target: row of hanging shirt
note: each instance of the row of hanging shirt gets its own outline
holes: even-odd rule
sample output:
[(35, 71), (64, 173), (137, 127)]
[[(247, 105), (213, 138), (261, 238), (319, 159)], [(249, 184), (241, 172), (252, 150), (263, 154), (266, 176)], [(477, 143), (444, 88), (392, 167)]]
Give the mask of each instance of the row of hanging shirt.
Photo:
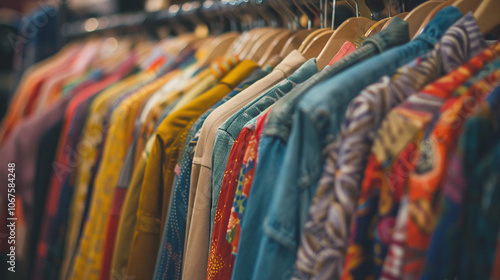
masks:
[[(342, 26), (364, 23), (363, 29), (346, 29), (340, 26), (312, 58), (286, 45), (305, 32), (289, 32), (267, 28), (203, 39), (186, 33), (154, 44), (138, 43), (132, 48), (130, 39), (88, 40), (70, 44), (54, 56), (34, 66), (24, 76), (2, 124), (0, 158), (3, 167), (15, 162), (18, 256), (28, 279), (283, 279), (372, 278), (394, 279), (497, 278), (500, 272), (498, 247), (499, 210), (494, 201), (500, 195), (498, 165), (500, 158), (498, 120), (500, 60), (500, 44), (483, 39), (498, 23), (498, 19), (487, 14), (499, 10), (495, 1), (426, 2), (404, 18), (410, 20), (418, 13), (437, 14), (412, 41), (409, 33), (420, 28), (397, 17), (366, 25), (369, 19), (351, 19)], [(261, 52), (261, 42), (283, 42), (274, 50)], [(285, 54), (262, 59), (268, 51), (275, 55), (276, 49)], [(2, 181), (7, 181), (9, 170), (1, 170)], [(336, 51), (326, 48), (341, 40)]]

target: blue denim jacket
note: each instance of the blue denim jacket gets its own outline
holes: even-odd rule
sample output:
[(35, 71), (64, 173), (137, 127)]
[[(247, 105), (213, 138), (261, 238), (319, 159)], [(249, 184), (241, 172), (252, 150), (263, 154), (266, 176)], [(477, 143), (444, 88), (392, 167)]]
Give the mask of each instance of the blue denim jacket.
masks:
[(393, 47), (401, 45), (409, 41), (408, 24), (401, 19), (397, 19), (392, 22), (385, 30), (365, 40), (363, 44), (354, 52), (348, 55), (331, 66), (328, 66), (305, 82), (294, 88), (289, 94), (278, 101), (271, 112), (269, 113), (263, 133), (263, 135), (275, 135), (282, 138), (286, 142), (288, 139), (292, 125), (292, 118), (296, 105), (304, 94), (310, 89), (321, 82), (332, 77), (356, 64), (369, 58)]
[(354, 52), (318, 73), (305, 82), (297, 86), (288, 94), (276, 103), (267, 118), (262, 137), (259, 143), (258, 154), (259, 161), (256, 167), (254, 179), (244, 215), (241, 222), (242, 229), (239, 246), (241, 254), (237, 254), (233, 274), (233, 279), (250, 279), (256, 262), (260, 241), (264, 238), (263, 223), (271, 202), (272, 198), (269, 194), (274, 186), (285, 153), (286, 145), (292, 125), (292, 118), (295, 107), (301, 96), (316, 84), (341, 72), (352, 66), (388, 49), (409, 42), (408, 24), (402, 20), (395, 20), (383, 31), (366, 40), (363, 45)]
[(311, 59), (306, 62), (291, 75), (287, 78), (248, 104), (222, 124), (219, 128), (216, 135), (212, 156), (212, 204), (211, 209), (210, 234), (213, 227), (219, 194), (227, 161), (232, 147), (236, 139), (246, 123), (255, 117), (293, 89), (298, 84), (302, 83), (318, 72), (315, 59)]
[(376, 81), (384, 75), (392, 75), (396, 69), (431, 50), (449, 27), (463, 15), (454, 7), (447, 7), (438, 13), (419, 36), (407, 44), (393, 49), (371, 58), (343, 72), (331, 79), (317, 85), (306, 93), (297, 105), (294, 115), (293, 125), (288, 144), (272, 195), (272, 202), (264, 224), (264, 230), (266, 234), (260, 245), (254, 275), (255, 279), (276, 279), (291, 276), (302, 229), (307, 217), (308, 210), (316, 188), (324, 162), (323, 148), (333, 142), (343, 118), (348, 104), (363, 88)]

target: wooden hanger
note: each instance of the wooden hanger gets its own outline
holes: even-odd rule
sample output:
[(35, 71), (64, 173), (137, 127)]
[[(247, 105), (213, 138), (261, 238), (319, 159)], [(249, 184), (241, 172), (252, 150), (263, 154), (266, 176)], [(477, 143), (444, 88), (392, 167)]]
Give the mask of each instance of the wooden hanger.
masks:
[(197, 36), (193, 33), (186, 33), (178, 36), (179, 39), (175, 40), (174, 39), (174, 44), (171, 44), (173, 49), (174, 54), (175, 53), (179, 53), (186, 48), (191, 45), (195, 42), (200, 40), (201, 38)]
[(482, 34), (485, 36), (500, 26), (500, 18), (498, 14), (500, 10), (500, 1), (496, 0), (484, 0), (482, 2), (474, 13), (474, 16), (476, 19)]
[(162, 41), (161, 45), (160, 43), (160, 48), (166, 53), (176, 56), (184, 49), (196, 42), (202, 39), (196, 36), (192, 33), (185, 33), (178, 36), (177, 36), (173, 39), (166, 41)]
[(339, 26), (330, 37), (328, 41), (320, 53), (317, 57), (317, 61), (318, 69), (323, 69), (340, 49), (343, 44), (346, 40), (353, 42), (357, 40), (360, 36), (364, 35), (371, 26), (377, 22), (364, 17), (357, 17), (348, 19)]
[(301, 44), (313, 30), (309, 30), (305, 29), (307, 30), (301, 30), (297, 31), (293, 34), (290, 37), (285, 43), (283, 48), (280, 53), (280, 56), (284, 58), (285, 57), (291, 52), (294, 50), (299, 48)]
[(248, 47), (252, 40), (255, 32), (257, 31), (257, 29), (253, 29), (253, 30), (243, 32), (231, 45), (231, 46), (228, 50), (225, 56), (240, 55), (244, 49)]
[(246, 39), (244, 38), (249, 38), (250, 36), (249, 32), (248, 31), (244, 31), (246, 32), (241, 33), (239, 37), (232, 43), (225, 56), (226, 57), (234, 55), (240, 52), (243, 48), (243, 43)]
[(408, 12), (405, 12), (398, 14), (392, 17), (387, 21), (385, 23), (383, 27), (382, 26), (382, 30), (385, 30), (395, 18), (399, 18), (403, 20), (404, 20), (404, 18), (410, 13)]
[(313, 41), (313, 39), (322, 33), (329, 30), (330, 29), (324, 28), (319, 28), (321, 29), (316, 29), (311, 32), (302, 42), (298, 49), (297, 50), (302, 53), (307, 46)]
[(291, 32), (287, 30), (277, 35), (273, 41), (265, 52), (261, 59), (259, 60), (258, 64), (262, 66), (266, 64), (273, 56), (278, 55), (283, 48), (287, 40), (289, 39), (292, 32)]
[[(119, 65), (120, 61), (123, 61), (123, 57), (127, 57), (131, 49), (137, 49), (137, 45), (133, 47), (133, 41), (129, 38), (121, 38), (115, 41), (118, 43), (112, 48), (111, 46), (107, 46), (111, 51), (103, 51), (106, 47), (104, 42), (107, 40), (89, 40), (88, 44), (94, 42), (100, 51), (96, 54), (94, 58), (90, 63), (90, 65), (97, 65), (105, 70), (104, 72), (108, 73), (118, 65)], [(141, 56), (137, 58), (142, 58)]]
[[(298, 31), (299, 32), (294, 32), (283, 30), (276, 35), (271, 43), (264, 51), (263, 54), (258, 62), (258, 64), (262, 66), (268, 64), (270, 60), (274, 58), (285, 51), (286, 52), (285, 56), (294, 49), (287, 50), (289, 49), (284, 50), (287, 43), (292, 47), (311, 37), (310, 35), (313, 30), (308, 30), (304, 32)], [(303, 14), (308, 15), (305, 11), (301, 9), (300, 5), (293, 1), (297, 9), (303, 13)], [(312, 19), (308, 17), (309, 22), (308, 26), (311, 26)], [(306, 39), (302, 38), (302, 34), (307, 34)], [(296, 37), (293, 35), (301, 35)], [(303, 2), (308, 7), (307, 3)], [(294, 43), (293, 39), (297, 40)]]
[(481, 0), (457, 0), (459, 1), (454, 1), (453, 6), (454, 6), (461, 11), (464, 15), (468, 13), (469, 12), (474, 12), (482, 2)]
[[(311, 31), (308, 36), (304, 39), (302, 41), (300, 45), (297, 49), (301, 54), (304, 50), (309, 44), (315, 38), (326, 30), (326, 28), (321, 28), (324, 26), (319, 26), (321, 27), (317, 29), (311, 27), (314, 21), (315, 17), (321, 19), (321, 11), (319, 11), (315, 10), (308, 5), (311, 3), (308, 3), (304, 0), (303, 3), (305, 7), (311, 11), (314, 15), (312, 19), (306, 11), (301, 8), (300, 4), (298, 4), (296, 0), (292, 0), (291, 2), (295, 5), (296, 9), (306, 16), (308, 21), (307, 28)], [(321, 5), (323, 0), (319, 0), (320, 2), (320, 7)]]
[[(334, 31), (334, 10), (332, 10), (332, 20), (330, 28), (322, 28), (308, 36), (301, 45), (301, 46), (298, 50), (303, 54), (305, 58), (309, 59), (318, 56), (322, 50), (324, 46), (328, 41)], [(325, 12), (324, 17), (324, 23), (323, 21), (324, 26), (327, 26), (326, 19), (327, 21), (327, 16)], [(335, 9), (337, 3), (334, 0), (332, 9)], [(324, 6), (327, 12), (327, 1), (325, 1)]]
[(409, 34), (410, 38), (413, 38), (417, 32), (422, 23), (425, 19), (428, 14), (439, 5), (443, 2), (440, 0), (431, 0), (429, 1), (424, 3), (418, 6), (409, 13), (404, 19), (408, 24), (409, 26)]
[(387, 18), (382, 19), (377, 22), (368, 29), (364, 36), (368, 38), (376, 34), (381, 31), (384, 26), (385, 23), (391, 19), (391, 17), (387, 17)]
[(257, 31), (254, 29), (252, 30), (246, 31), (242, 33), (238, 39), (234, 42), (232, 47), (231, 48), (231, 52), (227, 55), (240, 55), (244, 49), (248, 47), (248, 46), (253, 43), (251, 41), (253, 40), (254, 36), (253, 32)]
[(153, 43), (149, 41), (143, 41), (145, 42), (141, 42), (135, 45), (134, 49), (136, 52), (138, 56), (138, 64), (140, 65), (146, 61), (146, 60), (153, 51), (156, 45)]
[(200, 38), (199, 40), (195, 41), (190, 45), (192, 45), (194, 49), (198, 49), (203, 46), (205, 46), (213, 41), (214, 39), (211, 35), (210, 37)]
[(303, 56), (307, 59), (314, 58), (312, 57), (317, 57), (321, 52), (328, 41), (332, 35), (334, 31), (330, 29), (327, 29), (322, 32), (315, 37), (301, 52)]
[(255, 29), (249, 32), (253, 35), (252, 36), (245, 45), (243, 49), (238, 55), (239, 56), (241, 60), (242, 59), (246, 58), (257, 41), (268, 32), (272, 31), (274, 29), (267, 27), (263, 28), (261, 28)]
[(450, 6), (456, 2), (456, 0), (448, 0), (443, 2), (433, 9), (427, 16), (421, 24), (418, 30), (415, 35), (416, 36), (422, 32), (422, 31), (427, 25), (437, 14), (439, 12), (443, 9), (449, 6)]
[(216, 59), (225, 55), (232, 44), (238, 37), (240, 33), (234, 32), (228, 32), (217, 37), (212, 40), (207, 46), (208, 51), (206, 55), (200, 60), (199, 65), (205, 65), (209, 64)]
[(261, 59), (265, 52), (271, 45), (275, 38), (281, 33), (285, 31), (286, 30), (279, 28), (281, 29), (274, 29), (264, 34), (254, 45), (250, 51), (247, 57), (249, 59), (255, 62), (257, 62)]

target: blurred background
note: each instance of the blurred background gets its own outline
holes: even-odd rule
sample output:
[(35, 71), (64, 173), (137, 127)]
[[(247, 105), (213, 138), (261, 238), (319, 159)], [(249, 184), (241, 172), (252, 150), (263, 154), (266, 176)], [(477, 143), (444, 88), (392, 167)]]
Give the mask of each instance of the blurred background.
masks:
[[(167, 11), (169, 7), (182, 7), (186, 0), (49, 0), (0, 0), (0, 121), (3, 117), (9, 101), (21, 79), (22, 74), (32, 65), (47, 58), (58, 51), (70, 38), (75, 39), (79, 36), (67, 36), (73, 34), (73, 30), (66, 30), (66, 36), (62, 36), (65, 24), (76, 22), (83, 22), (90, 18), (111, 19), (113, 15), (133, 14), (138, 13), (142, 15), (162, 11)], [(389, 11), (395, 12), (404, 10), (408, 11), (426, 0), (358, 0), (359, 11), (362, 16), (378, 19), (389, 16)], [(354, 16), (353, 5), (348, 3), (344, 0), (337, 0), (336, 9), (335, 25), (337, 26), (348, 18)], [(88, 21), (84, 28), (89, 30), (95, 28), (92, 24), (98, 21)], [(219, 0), (224, 2), (237, 0)], [(263, 0), (254, 0), (260, 4)], [(119, 16), (117, 20), (125, 20)], [(247, 2), (252, 0), (238, 0)], [(165, 32), (166, 36), (172, 32)], [(181, 25), (187, 23), (182, 21)]]
[[(169, 5), (169, 0), (66, 0), (47, 0), (43, 1), (37, 0), (0, 0), (0, 120), (4, 116), (9, 100), (13, 93), (22, 72), (31, 65), (55, 53), (65, 43), (57, 36), (63, 21), (74, 21), (91, 17), (148, 10), (152, 11), (163, 9)], [(60, 13), (64, 8), (64, 16)]]

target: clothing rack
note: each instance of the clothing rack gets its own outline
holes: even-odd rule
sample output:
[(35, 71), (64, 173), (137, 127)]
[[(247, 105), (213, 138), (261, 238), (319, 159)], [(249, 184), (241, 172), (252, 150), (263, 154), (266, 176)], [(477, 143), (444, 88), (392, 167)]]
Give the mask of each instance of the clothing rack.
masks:
[[(365, 5), (354, 7), (355, 16), (344, 20), (354, 6), (336, 9), (338, 0), (270, 0), (190, 0), (161, 11), (108, 15), (69, 23), (66, 8), (61, 9), (62, 31), (54, 15), (46, 28), (66, 39), (78, 36), (91, 36), (73, 41), (56, 53), (55, 37), (40, 26), (17, 53), (22, 63), (21, 79), (0, 130), (0, 167), (0, 181), (9, 184), (0, 195), (9, 199), (1, 234), (18, 240), (0, 249), (9, 259), (0, 271), (0, 280), (16, 268), (24, 279), (74, 278), (79, 279), (206, 279), (210, 280), (344, 278), (438, 279), (457, 278), (500, 279), (500, 207), (488, 201), (500, 201), (500, 129), (496, 112), (500, 111), (500, 41), (490, 43), (485, 36), (500, 25), (492, 11), (500, 10), (499, 0), (482, 0), (476, 11), (445, 5), (457, 3), (429, 1), (406, 14), (377, 21), (369, 18)], [(144, 34), (161, 37), (169, 32), (167, 39), (145, 38)], [(30, 15), (28, 23), (40, 23), (40, 18)], [(28, 234), (15, 236), (15, 226)]]
[(139, 13), (121, 14), (115, 15), (89, 18), (85, 20), (77, 21), (63, 24), (61, 28), (61, 33), (63, 37), (67, 38), (71, 38), (78, 37), (88, 34), (92, 34), (104, 31), (110, 30), (114, 30), (122, 28), (129, 28), (141, 25), (146, 24), (148, 17), (148, 13), (144, 12)]
[[(185, 3), (181, 5), (171, 5), (168, 9), (152, 12), (147, 12), (143, 11), (139, 12), (119, 14), (97, 17), (93, 17), (83, 20), (71, 22), (65, 22), (61, 28), (61, 36), (65, 39), (70, 39), (112, 30), (128, 30), (140, 27), (152, 28), (159, 25), (171, 23), (175, 23), (185, 25), (198, 21), (206, 22), (210, 26), (210, 20), (226, 17), (229, 21), (232, 18), (226, 14), (229, 13), (233, 16), (254, 11), (258, 8), (264, 9), (270, 6), (269, 1), (263, 0), (255, 0), (251, 2), (248, 0), (226, 0), (218, 1), (208, 0), (203, 2), (194, 1)], [(292, 1), (287, 0), (280, 3), (292, 6)]]

